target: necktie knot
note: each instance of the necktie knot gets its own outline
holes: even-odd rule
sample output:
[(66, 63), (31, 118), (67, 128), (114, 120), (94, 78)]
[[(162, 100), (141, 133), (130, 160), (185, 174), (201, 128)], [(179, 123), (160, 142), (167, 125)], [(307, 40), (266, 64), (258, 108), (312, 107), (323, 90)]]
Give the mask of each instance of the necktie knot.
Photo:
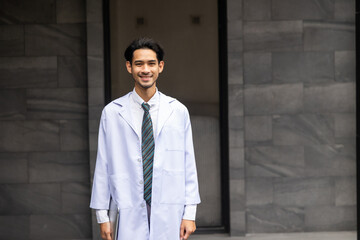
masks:
[(150, 106), (149, 104), (144, 102), (145, 103), (141, 103), (143, 104), (141, 105), (144, 110), (144, 111), (149, 112)]

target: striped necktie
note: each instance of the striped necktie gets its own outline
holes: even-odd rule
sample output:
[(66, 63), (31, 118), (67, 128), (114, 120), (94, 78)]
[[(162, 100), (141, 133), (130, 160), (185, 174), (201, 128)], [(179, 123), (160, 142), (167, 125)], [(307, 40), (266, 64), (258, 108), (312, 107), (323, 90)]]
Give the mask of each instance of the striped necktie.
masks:
[(150, 108), (150, 104), (144, 103), (143, 102), (142, 107), (144, 111), (142, 126), (142, 153), (143, 163), (144, 185), (144, 199), (146, 200), (147, 204), (151, 205), (152, 182), (153, 163), (154, 149), (155, 147), (153, 133), (153, 129), (151, 117), (149, 112)]

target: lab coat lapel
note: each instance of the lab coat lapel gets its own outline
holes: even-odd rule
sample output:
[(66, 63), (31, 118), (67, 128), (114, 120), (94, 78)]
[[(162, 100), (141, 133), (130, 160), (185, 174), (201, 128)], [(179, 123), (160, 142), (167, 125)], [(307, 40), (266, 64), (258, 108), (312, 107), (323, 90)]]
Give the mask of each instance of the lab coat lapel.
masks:
[(159, 98), (160, 105), (159, 103), (158, 121), (157, 132), (155, 138), (155, 140), (160, 133), (164, 125), (171, 115), (173, 111), (172, 106), (171, 108), (170, 102), (176, 100), (165, 95), (161, 93), (160, 94), (160, 100)]
[(138, 137), (140, 140), (140, 137), (137, 132), (135, 127), (134, 127), (131, 115), (130, 100), (131, 95), (130, 93), (126, 95), (125, 96), (115, 100), (114, 102), (120, 106), (119, 114), (128, 124), (131, 127)]

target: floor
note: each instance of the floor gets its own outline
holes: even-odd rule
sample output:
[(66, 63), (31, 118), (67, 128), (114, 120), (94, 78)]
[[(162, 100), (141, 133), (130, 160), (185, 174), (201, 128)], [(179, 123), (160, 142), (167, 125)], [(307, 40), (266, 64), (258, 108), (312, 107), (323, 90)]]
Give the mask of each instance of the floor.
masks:
[(248, 234), (244, 237), (230, 237), (225, 234), (214, 234), (194, 235), (189, 238), (189, 240), (356, 240), (357, 236), (356, 232), (318, 232), (314, 233), (293, 233), (271, 234)]

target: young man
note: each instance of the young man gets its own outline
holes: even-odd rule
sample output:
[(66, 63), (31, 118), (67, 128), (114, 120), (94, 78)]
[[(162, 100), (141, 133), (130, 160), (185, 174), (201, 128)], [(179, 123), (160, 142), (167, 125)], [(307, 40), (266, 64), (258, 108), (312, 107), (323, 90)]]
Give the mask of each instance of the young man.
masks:
[[(100, 225), (101, 237), (107, 240), (113, 239), (122, 240), (168, 240), (187, 239), (196, 230), (195, 221), (196, 207), (200, 202), (190, 120), (187, 108), (178, 101), (159, 92), (155, 86), (159, 75), (164, 70), (163, 49), (151, 39), (142, 38), (132, 42), (125, 51), (126, 65), (127, 70), (132, 76), (135, 86), (132, 92), (109, 103), (103, 110), (99, 129), (98, 150), (90, 208), (96, 209), (97, 220)], [(119, 210), (118, 235), (112, 236), (108, 214), (110, 198), (114, 200)]]

